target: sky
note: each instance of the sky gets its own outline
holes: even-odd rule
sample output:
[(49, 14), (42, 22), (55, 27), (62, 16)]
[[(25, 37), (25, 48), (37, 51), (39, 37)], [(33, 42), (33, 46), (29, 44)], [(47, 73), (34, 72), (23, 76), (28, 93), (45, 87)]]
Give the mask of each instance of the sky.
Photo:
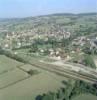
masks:
[(28, 17), (33, 16), (44, 15), (56, 13), (78, 13), (93, 12), (97, 12), (97, 0), (0, 0), (0, 18), (5, 18), (20, 17)]

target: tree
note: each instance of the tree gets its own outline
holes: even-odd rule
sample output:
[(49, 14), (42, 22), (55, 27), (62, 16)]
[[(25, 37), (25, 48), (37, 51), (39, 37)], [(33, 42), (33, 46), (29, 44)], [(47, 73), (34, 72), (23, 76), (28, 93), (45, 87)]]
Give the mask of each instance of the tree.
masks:
[(38, 48), (37, 43), (33, 43), (30, 50), (28, 51), (31, 52), (37, 52), (38, 50)]
[(0, 47), (0, 54), (3, 54), (4, 52), (1, 46)]
[(90, 66), (92, 68), (96, 69), (96, 66), (94, 62), (92, 57), (90, 57), (92, 56), (87, 54), (85, 55), (84, 56), (84, 62), (86, 66)]
[(40, 95), (39, 95), (34, 99), (37, 100), (42, 100), (42, 96)]

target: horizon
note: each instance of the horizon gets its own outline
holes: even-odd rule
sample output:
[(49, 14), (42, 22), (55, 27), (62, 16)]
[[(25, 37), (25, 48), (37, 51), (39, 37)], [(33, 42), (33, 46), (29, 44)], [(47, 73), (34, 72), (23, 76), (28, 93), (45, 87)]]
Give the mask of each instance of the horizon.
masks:
[(37, 17), (41, 17), (45, 16), (56, 15), (61, 14), (59, 15), (64, 14), (70, 14), (74, 15), (85, 14), (97, 14), (97, 12), (88, 12), (76, 13), (71, 13), (65, 12), (67, 13), (63, 12), (61, 13), (54, 13), (41, 15), (30, 16), (22, 17), (10, 17), (0, 18), (1, 19), (20, 19), (24, 18)]
[(30, 17), (41, 16), (54, 14), (67, 13), (77, 14), (84, 13), (97, 13), (97, 7), (96, 9), (97, 4), (97, 0), (59, 0), (61, 1), (57, 0), (41, 0), (43, 1), (35, 0), (13, 0), (15, 1), (11, 0), (2, 0), (4, 1), (0, 1), (0, 18), (23, 18)]

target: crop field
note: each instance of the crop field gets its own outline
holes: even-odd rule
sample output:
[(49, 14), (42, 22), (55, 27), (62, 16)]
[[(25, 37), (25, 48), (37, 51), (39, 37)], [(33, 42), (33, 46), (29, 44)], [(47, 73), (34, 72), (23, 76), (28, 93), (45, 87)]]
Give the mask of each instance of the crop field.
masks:
[(60, 87), (64, 87), (64, 85), (60, 82), (63, 80), (67, 80), (68, 82), (68, 79), (63, 77), (55, 76), (57, 75), (47, 72), (42, 72), (42, 73), (35, 75), (27, 79), (20, 82), (18, 82), (18, 83), (8, 87), (1, 90), (0, 91), (0, 100), (34, 100), (37, 95), (40, 94), (46, 93), (50, 91), (54, 92), (58, 90)]
[(19, 67), (20, 68), (26, 71), (28, 71), (32, 69), (33, 70), (39, 70), (40, 72), (44, 70), (39, 69), (34, 66), (27, 64), (24, 65)]
[[(49, 64), (45, 64), (47, 62), (56, 62), (54, 61), (48, 57), (43, 57), (35, 55), (31, 54), (33, 55), (19, 52), (21, 53), (17, 53), (18, 56), (23, 58), (24, 59), (28, 60), (28, 63), (24, 64), (4, 56), (0, 58), (1, 60), (1, 64), (2, 64), (6, 61), (10, 60), (10, 62), (14, 61), (17, 63), (15, 64), (11, 64), (12, 68), (11, 69), (6, 71), (5, 73), (1, 74), (0, 75), (0, 100), (35, 100), (35, 97), (38, 95), (44, 95), (42, 94), (52, 92), (56, 93), (60, 88), (66, 88), (67, 85), (62, 82), (63, 80), (66, 81), (67, 84), (70, 79), (69, 78), (65, 76), (66, 77), (61, 76), (56, 73), (49, 72), (49, 71), (44, 69), (44, 67), (47, 67), (49, 69), (51, 66)], [(87, 100), (88, 96), (86, 95), (82, 95), (75, 98), (74, 96), (73, 100)], [(95, 96), (91, 97), (95, 99), (92, 100), (97, 100)], [(32, 75), (27, 72), (32, 71), (32, 73)], [(44, 61), (45, 63), (41, 63), (41, 61)], [(38, 66), (37, 65), (43, 66), (42, 67), (42, 68)], [(5, 63), (6, 67), (8, 65), (6, 65), (7, 63)], [(2, 60), (5, 58), (6, 60)], [(33, 73), (34, 72), (35, 70), (35, 73)], [(36, 73), (37, 72), (39, 73)]]
[(73, 99), (74, 100), (97, 100), (97, 97), (93, 95), (89, 94), (85, 94), (81, 95)]
[(11, 85), (16, 83), (17, 82), (22, 80), (28, 77), (29, 75), (23, 71), (18, 69), (17, 66), (19, 66), (23, 65), (23, 63), (16, 61), (7, 57), (3, 55), (0, 55), (0, 89), (6, 88), (7, 87)]
[[(68, 81), (68, 78), (59, 76), (55, 74), (54, 74), (47, 71), (42, 70), (44, 69), (37, 68), (34, 66), (28, 64), (24, 64), (9, 58), (3, 55), (0, 55), (0, 72), (3, 74), (0, 74), (0, 100), (35, 100), (35, 97), (40, 94), (46, 93), (50, 91), (54, 92), (61, 88), (61, 87), (65, 87), (65, 85), (61, 82), (64, 80)], [(40, 73), (38, 73), (34, 75), (30, 75), (26, 72), (30, 70), (35, 70), (39, 72)], [(34, 61), (34, 58), (30, 56), (28, 56), (20, 55), (23, 56), (27, 59), (31, 61)], [(36, 61), (35, 63), (37, 63)]]
[(7, 57), (3, 55), (0, 55), (0, 74), (4, 73), (10, 70), (16, 68), (14, 67), (22, 65), (22, 63), (16, 61)]
[(18, 69), (13, 69), (15, 70), (12, 70), (1, 75), (0, 76), (0, 89), (6, 88), (7, 87), (20, 81), (21, 81), (29, 76), (28, 74)]

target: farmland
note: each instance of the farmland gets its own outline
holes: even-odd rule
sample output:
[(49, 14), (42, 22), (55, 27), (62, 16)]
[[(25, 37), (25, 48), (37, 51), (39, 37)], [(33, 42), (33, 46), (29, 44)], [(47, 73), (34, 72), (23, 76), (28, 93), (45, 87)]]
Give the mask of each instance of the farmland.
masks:
[[(0, 98), (3, 100), (9, 100), (11, 99), (18, 100), (16, 99), (21, 100), (31, 100), (35, 99), (35, 98), (38, 94), (42, 94), (50, 91), (55, 92), (58, 88), (63, 87), (61, 83), (60, 84), (61, 79), (60, 77), (56, 77), (56, 75), (45, 73), (41, 73), (41, 74), (33, 76), (34, 77), (30, 77), (30, 78), (16, 84), (2, 90), (0, 90)], [(8, 91), (10, 92), (7, 92)]]
[[(18, 100), (16, 99), (21, 100), (30, 100), (35, 99), (35, 97), (39, 94), (43, 94), (45, 91), (45, 93), (50, 91), (54, 92), (57, 91), (58, 88), (63, 87), (65, 86), (60, 82), (63, 80), (69, 81), (68, 80), (68, 78), (58, 76), (55, 74), (47, 72), (41, 69), (35, 67), (28, 64), (24, 64), (9, 58), (3, 55), (0, 55), (0, 61), (2, 61), (2, 64), (1, 62), (0, 66), (5, 66), (4, 67), (4, 69), (2, 69), (3, 67), (1, 67), (1, 70), (1, 71), (5, 73), (0, 74), (0, 99), (3, 100)], [(30, 76), (26, 71), (29, 71), (31, 69), (35, 71), (36, 70), (39, 72), (34, 75)], [(10, 60), (10, 64), (9, 62)], [(51, 82), (51, 86), (50, 84)], [(19, 69), (20, 68), (22, 69)], [(25, 70), (25, 73), (24, 71)]]
[(18, 62), (3, 55), (0, 55), (0, 74), (1, 74), (15, 68), (17, 66), (19, 66), (23, 64), (20, 62)]

